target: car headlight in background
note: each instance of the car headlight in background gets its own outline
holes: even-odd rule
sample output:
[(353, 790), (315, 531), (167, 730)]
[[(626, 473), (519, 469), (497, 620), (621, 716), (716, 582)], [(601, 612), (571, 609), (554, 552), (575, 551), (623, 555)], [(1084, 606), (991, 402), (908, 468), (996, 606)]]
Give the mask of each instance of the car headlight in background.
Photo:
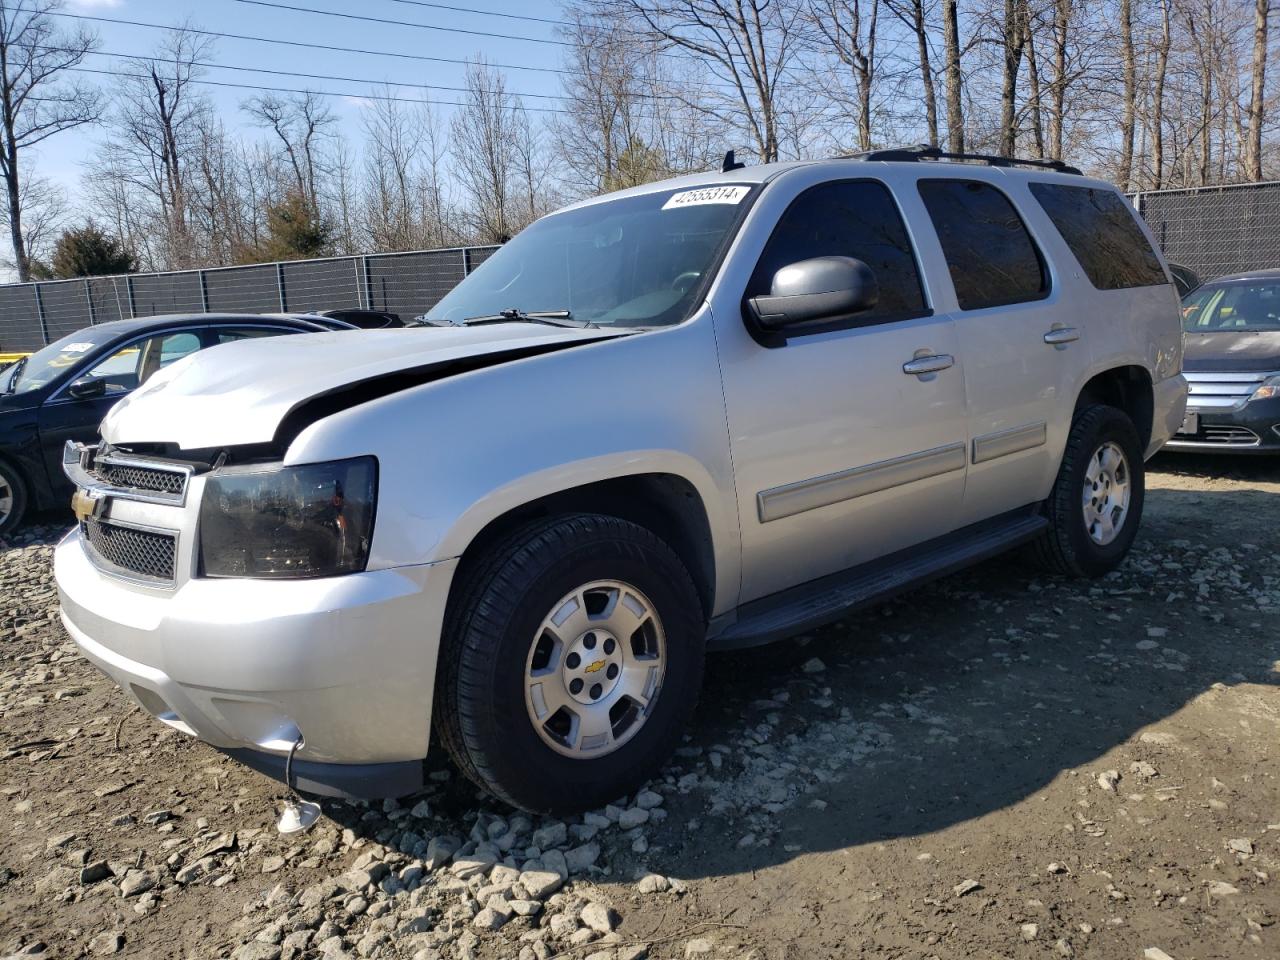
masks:
[(1250, 397), (1250, 401), (1275, 398), (1280, 396), (1280, 375), (1274, 375), (1265, 380), (1254, 392)]
[(376, 460), (372, 456), (291, 467), (276, 465), (227, 468), (208, 475), (200, 510), (199, 546), (201, 575), (208, 577), (281, 578), (311, 578), (358, 572), (366, 567), (372, 533), (376, 492)]

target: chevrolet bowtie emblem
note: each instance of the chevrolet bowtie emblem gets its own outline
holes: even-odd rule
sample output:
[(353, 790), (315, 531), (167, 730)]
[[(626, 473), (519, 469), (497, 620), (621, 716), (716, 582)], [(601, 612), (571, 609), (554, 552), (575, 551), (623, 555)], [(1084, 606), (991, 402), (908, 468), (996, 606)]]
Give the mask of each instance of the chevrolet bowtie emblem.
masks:
[(606, 665), (606, 660), (601, 659), (594, 662), (585, 669), (585, 673), (591, 674), (600, 670)]
[(78, 489), (73, 496), (71, 503), (72, 509), (78, 521), (82, 522), (98, 516), (105, 502), (103, 497), (90, 491)]

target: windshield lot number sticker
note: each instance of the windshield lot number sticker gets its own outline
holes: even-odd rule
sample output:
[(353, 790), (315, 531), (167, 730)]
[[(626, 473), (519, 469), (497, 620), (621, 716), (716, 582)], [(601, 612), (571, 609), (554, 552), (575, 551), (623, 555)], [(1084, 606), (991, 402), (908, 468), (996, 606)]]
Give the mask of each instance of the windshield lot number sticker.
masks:
[(750, 191), (751, 187), (742, 185), (734, 185), (704, 188), (676, 193), (665, 202), (661, 209), (665, 210), (707, 204), (738, 204)]

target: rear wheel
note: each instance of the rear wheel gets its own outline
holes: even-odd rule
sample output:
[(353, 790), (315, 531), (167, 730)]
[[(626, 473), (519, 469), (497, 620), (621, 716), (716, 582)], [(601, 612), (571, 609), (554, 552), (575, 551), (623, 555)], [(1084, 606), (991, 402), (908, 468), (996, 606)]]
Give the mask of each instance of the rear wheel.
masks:
[(1050, 527), (1033, 548), (1041, 564), (1055, 572), (1082, 577), (1098, 577), (1112, 571), (1124, 560), (1136, 536), (1143, 508), (1145, 472), (1140, 441), (1134, 424), (1122, 410), (1097, 403), (1077, 411), (1055, 485), (1046, 505)]
[(700, 601), (685, 566), (666, 544), (638, 525), (605, 515), (572, 515), (527, 525), (489, 551), (486, 559), (464, 573), (448, 613), (436, 693), (436, 725), (455, 762), (479, 784), (514, 805), (535, 811), (564, 813), (594, 808), (631, 792), (656, 772), (675, 746), (693, 710), (702, 678), (705, 629)]
[(9, 533), (20, 523), (26, 511), (27, 495), (25, 484), (20, 474), (6, 462), (0, 459), (0, 536)]

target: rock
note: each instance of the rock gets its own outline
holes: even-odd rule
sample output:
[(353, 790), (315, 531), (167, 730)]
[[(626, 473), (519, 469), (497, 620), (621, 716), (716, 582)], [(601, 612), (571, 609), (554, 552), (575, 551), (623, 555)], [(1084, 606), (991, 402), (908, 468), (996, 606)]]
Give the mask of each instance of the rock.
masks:
[(600, 854), (600, 847), (598, 843), (590, 842), (574, 848), (565, 853), (565, 861), (569, 873), (582, 873), (595, 864)]
[(180, 884), (186, 885), (197, 881), (209, 875), (217, 867), (217, 861), (212, 857), (205, 857), (183, 867), (175, 875), (175, 880)]
[(814, 674), (823, 672), (827, 669), (825, 663), (821, 660), (815, 657), (805, 662), (801, 668), (805, 673)]
[(472, 855), (456, 858), (451, 867), (451, 872), (460, 879), (464, 880), (476, 876), (484, 876), (495, 864), (497, 859), (476, 855)]
[(1249, 856), (1254, 853), (1254, 847), (1252, 841), (1246, 838), (1237, 838), (1227, 840), (1227, 847), (1233, 852), (1244, 855)]
[(162, 809), (147, 813), (143, 818), (143, 822), (149, 825), (159, 825), (175, 819), (175, 815), (169, 810)]
[(1115, 792), (1116, 786), (1120, 779), (1120, 773), (1116, 770), (1108, 770), (1098, 775), (1096, 781), (1099, 787), (1110, 792)]
[(1158, 773), (1155, 767), (1150, 763), (1143, 761), (1134, 761), (1129, 766), (1129, 771), (1144, 779), (1150, 779), (1156, 777)]
[(426, 853), (425, 862), (427, 869), (433, 871), (439, 868), (451, 858), (458, 849), (460, 845), (458, 840), (451, 836), (438, 836), (432, 838), (428, 843)]
[(231, 954), (232, 960), (278, 960), (282, 952), (282, 948), (278, 945), (259, 942), (250, 942), (239, 947)]
[(664, 801), (663, 797), (655, 792), (647, 789), (637, 794), (634, 805), (643, 809), (650, 810), (662, 805)]
[(567, 938), (580, 929), (577, 917), (569, 913), (561, 913), (552, 916), (549, 922), (549, 928), (554, 936), (562, 939)]
[(1069, 872), (1068, 866), (1056, 861), (1048, 864), (1046, 869), (1048, 873), (1056, 875), (1064, 874)]
[(617, 956), (616, 952), (610, 948), (605, 950), (593, 952), (585, 957), (584, 960), (616, 960)]
[(276, 872), (285, 866), (286, 862), (284, 857), (276, 855), (272, 855), (265, 858), (262, 863), (261, 872), (265, 874)]
[(492, 932), (499, 930), (508, 921), (508, 917), (490, 907), (485, 907), (478, 912), (471, 923), (475, 928)]
[(1171, 733), (1160, 731), (1145, 731), (1139, 735), (1140, 742), (1156, 745), (1169, 745), (1177, 742), (1177, 736)]
[(1149, 947), (1145, 949), (1143, 954), (1144, 960), (1175, 960), (1171, 956), (1161, 949), (1156, 947)]
[(1021, 925), (1020, 930), (1022, 937), (1025, 941), (1030, 941), (1034, 940), (1038, 937), (1039, 931), (1038, 923), (1025, 923)]
[(125, 937), (120, 933), (113, 930), (96, 935), (89, 943), (89, 948), (94, 954), (107, 955), (118, 953), (125, 946)]
[(532, 844), (544, 851), (563, 845), (567, 839), (567, 826), (562, 822), (556, 821), (535, 831), (532, 836)]
[(670, 882), (666, 877), (656, 874), (650, 873), (641, 878), (636, 885), (637, 891), (642, 894), (649, 895), (666, 892), (672, 888)]
[(431, 816), (430, 804), (425, 798), (414, 805), (410, 811), (410, 816), (419, 819), (429, 819)]
[(539, 901), (531, 900), (516, 899), (509, 901), (511, 907), (516, 915), (527, 917), (536, 915), (541, 911), (542, 905)]
[(127, 898), (141, 894), (155, 886), (157, 878), (150, 870), (129, 869), (120, 883), (120, 892), (123, 897)]
[(616, 952), (617, 960), (644, 960), (647, 956), (648, 944), (631, 944), (620, 948)]
[(1219, 898), (1238, 894), (1240, 892), (1238, 888), (1226, 882), (1216, 880), (1208, 883), (1207, 888), (1210, 896)]
[(963, 897), (982, 888), (980, 883), (971, 879), (967, 879), (953, 887), (953, 893), (956, 898)]
[(79, 878), (82, 885), (91, 885), (112, 876), (112, 872), (106, 861), (97, 861), (83, 867), (80, 872)]
[(556, 872), (543, 870), (523, 871), (520, 876), (520, 883), (532, 898), (541, 900), (557, 890), (563, 885), (565, 878)]
[(638, 807), (632, 807), (623, 811), (620, 815), (618, 821), (619, 826), (623, 829), (632, 829), (640, 826), (648, 822), (650, 818), (650, 810)]
[(592, 929), (587, 927), (582, 927), (570, 935), (568, 939), (569, 943), (575, 946), (591, 943), (599, 937), (598, 933)]
[(711, 954), (713, 947), (709, 940), (702, 938), (697, 938), (686, 942), (684, 954), (686, 958), (693, 958), (704, 957)]
[(582, 908), (580, 919), (582, 923), (601, 934), (611, 933), (616, 923), (614, 912), (607, 906), (597, 901), (592, 901)]
[(569, 875), (569, 870), (565, 855), (558, 850), (552, 850), (543, 852), (542, 862), (545, 869), (558, 873), (563, 879), (567, 879)]
[(1060, 956), (1068, 958), (1074, 956), (1074, 950), (1069, 940), (1063, 938), (1059, 938), (1054, 945), (1055, 952)]
[(1154, 640), (1147, 639), (1136, 642), (1135, 647), (1137, 650), (1145, 652), (1157, 649), (1159, 648), (1160, 644)]

